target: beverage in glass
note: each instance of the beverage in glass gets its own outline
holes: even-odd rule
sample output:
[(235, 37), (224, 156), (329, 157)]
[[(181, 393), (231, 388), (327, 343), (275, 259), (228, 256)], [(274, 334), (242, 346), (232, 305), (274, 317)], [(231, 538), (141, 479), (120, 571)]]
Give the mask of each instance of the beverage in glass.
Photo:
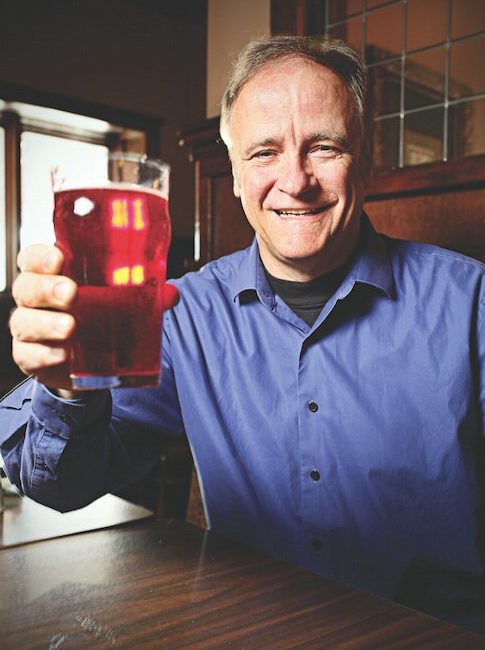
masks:
[(160, 353), (167, 255), (170, 243), (171, 229), (168, 207), (169, 167), (166, 163), (135, 154), (118, 153), (109, 155), (107, 180), (103, 183), (80, 187), (63, 179), (55, 188), (54, 225), (57, 245), (64, 253), (64, 273), (78, 284), (78, 294), (72, 311), (76, 319), (76, 327), (70, 360), (70, 372), (74, 388), (80, 390), (114, 387), (156, 385), (160, 377)]

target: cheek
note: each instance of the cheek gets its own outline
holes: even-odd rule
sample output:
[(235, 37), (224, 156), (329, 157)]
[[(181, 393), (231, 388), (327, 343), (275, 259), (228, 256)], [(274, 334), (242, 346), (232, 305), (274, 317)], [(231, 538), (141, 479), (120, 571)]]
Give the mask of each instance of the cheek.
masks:
[(251, 173), (243, 173), (239, 178), (239, 185), (240, 195), (243, 205), (254, 208), (257, 205), (262, 206), (274, 183), (270, 174), (266, 170), (262, 169), (260, 170), (252, 170)]
[(342, 161), (335, 161), (335, 164), (327, 165), (323, 166), (319, 171), (318, 177), (319, 183), (323, 191), (337, 196), (341, 199), (350, 200), (358, 193), (358, 189), (361, 185), (359, 170), (355, 164), (349, 164)]

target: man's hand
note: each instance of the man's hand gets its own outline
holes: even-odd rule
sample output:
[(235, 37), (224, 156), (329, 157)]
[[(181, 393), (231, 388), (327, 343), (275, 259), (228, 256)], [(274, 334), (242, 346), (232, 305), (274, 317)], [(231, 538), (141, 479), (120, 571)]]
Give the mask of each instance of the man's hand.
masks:
[[(63, 254), (58, 248), (35, 244), (20, 252), (17, 262), (21, 272), (13, 284), (13, 296), (17, 306), (10, 319), (10, 328), (13, 339), (13, 359), (25, 374), (34, 376), (40, 382), (53, 389), (71, 389), (67, 362), (71, 338), (75, 329), (75, 318), (68, 311), (72, 305), (77, 292), (77, 286), (70, 278), (60, 275), (63, 262)], [(74, 395), (62, 391), (58, 391), (62, 396), (69, 397)]]

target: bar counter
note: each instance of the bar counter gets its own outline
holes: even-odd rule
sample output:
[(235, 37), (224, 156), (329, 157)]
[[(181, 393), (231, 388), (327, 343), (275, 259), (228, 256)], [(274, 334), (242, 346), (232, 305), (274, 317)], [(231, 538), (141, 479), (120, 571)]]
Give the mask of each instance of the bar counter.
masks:
[(278, 648), (402, 649), (485, 649), (485, 638), (390, 602), (296, 568), (217, 535), (180, 521), (145, 519), (119, 526), (0, 549), (0, 648), (4, 650), (90, 648)]

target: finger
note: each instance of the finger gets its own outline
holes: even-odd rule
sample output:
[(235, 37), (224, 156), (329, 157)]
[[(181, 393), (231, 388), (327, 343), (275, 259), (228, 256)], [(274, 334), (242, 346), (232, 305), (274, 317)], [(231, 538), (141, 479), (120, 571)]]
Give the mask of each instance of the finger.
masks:
[(10, 330), (14, 340), (28, 342), (57, 341), (67, 341), (73, 333), (75, 328), (75, 320), (73, 316), (67, 313), (19, 307), (12, 314), (10, 321)]
[(30, 271), (39, 273), (56, 274), (60, 274), (64, 258), (60, 249), (54, 246), (50, 246), (42, 244), (36, 244), (27, 247), (19, 252), (17, 259), (18, 266), (21, 271)]
[(72, 304), (76, 295), (77, 289), (77, 285), (69, 278), (57, 275), (48, 275), (30, 272), (23, 272), (16, 279), (12, 287), (12, 295), (17, 305), (26, 307), (41, 308), (68, 309)]
[(24, 373), (28, 375), (36, 375), (46, 370), (67, 362), (68, 350), (61, 346), (54, 346), (38, 343), (32, 343), (14, 340), (12, 346), (12, 356), (15, 362)]

